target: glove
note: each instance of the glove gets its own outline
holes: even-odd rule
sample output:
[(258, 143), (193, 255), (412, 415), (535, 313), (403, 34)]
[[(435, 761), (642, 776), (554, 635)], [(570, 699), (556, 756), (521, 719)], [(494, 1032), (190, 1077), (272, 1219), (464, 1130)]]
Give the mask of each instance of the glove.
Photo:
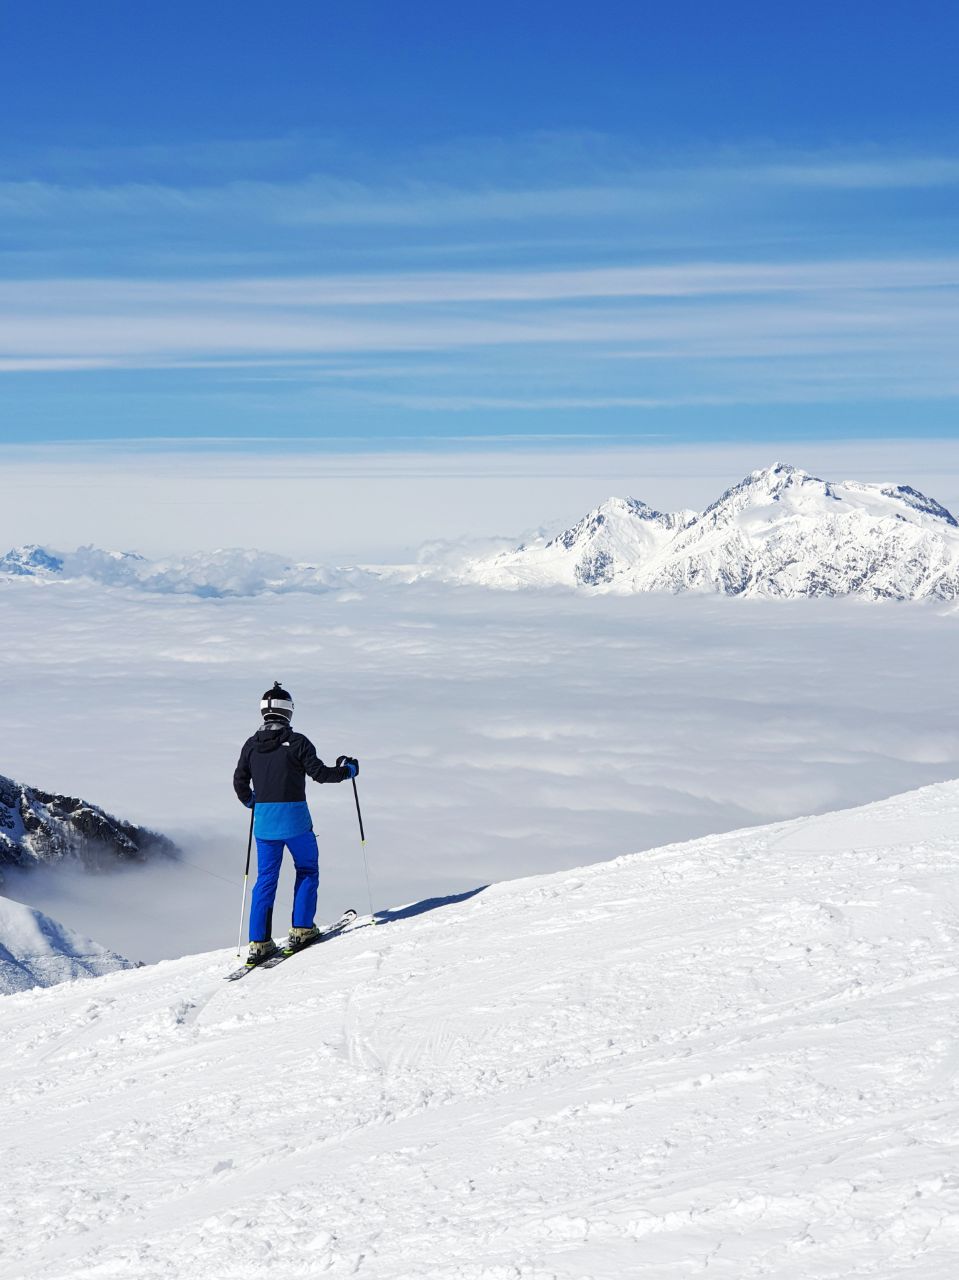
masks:
[(338, 757), (336, 762), (337, 766), (346, 768), (350, 771), (349, 775), (351, 779), (355, 778), (358, 774), (359, 768), (358, 760), (344, 755)]
[(253, 809), (255, 802), (255, 796), (251, 795), (251, 799), (246, 802), (243, 802), (248, 809)]

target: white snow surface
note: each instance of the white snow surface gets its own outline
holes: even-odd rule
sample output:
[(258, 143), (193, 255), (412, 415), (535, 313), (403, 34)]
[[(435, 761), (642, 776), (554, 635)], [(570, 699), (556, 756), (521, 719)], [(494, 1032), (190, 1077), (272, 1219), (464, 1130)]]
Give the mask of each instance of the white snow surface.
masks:
[(99, 976), (121, 969), (132, 967), (131, 962), (35, 909), (0, 896), (0, 996), (37, 987), (46, 987), (72, 979)]
[(357, 1276), (375, 1280), (678, 1280), (685, 1277), (953, 1280), (959, 1240), (959, 886), (959, 783), (942, 784), (849, 811), (696, 840), (568, 872), (496, 885), (468, 900), (352, 932), (272, 970), (226, 984), (229, 949), (3, 1000), (2, 1120), (9, 1177), (0, 1204), (2, 1274), (23, 1280), (248, 1280), (267, 1275)]
[(781, 462), (751, 473), (702, 512), (659, 513), (636, 499), (611, 498), (570, 529), (549, 539), (543, 537), (515, 549), (469, 560), (451, 576), (494, 587), (562, 586), (621, 592), (693, 591), (764, 597), (861, 596), (872, 599), (959, 598), (959, 526), (949, 510), (909, 486), (827, 482)]

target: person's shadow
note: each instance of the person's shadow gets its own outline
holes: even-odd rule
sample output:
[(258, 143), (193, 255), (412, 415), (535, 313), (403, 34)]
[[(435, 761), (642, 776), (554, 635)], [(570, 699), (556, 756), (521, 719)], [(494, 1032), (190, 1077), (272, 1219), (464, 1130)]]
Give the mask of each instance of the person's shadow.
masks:
[(463, 902), (484, 891), (489, 885), (483, 885), (458, 894), (429, 898), (400, 907), (375, 911), (374, 920), (377, 925), (407, 919), (447, 906)]

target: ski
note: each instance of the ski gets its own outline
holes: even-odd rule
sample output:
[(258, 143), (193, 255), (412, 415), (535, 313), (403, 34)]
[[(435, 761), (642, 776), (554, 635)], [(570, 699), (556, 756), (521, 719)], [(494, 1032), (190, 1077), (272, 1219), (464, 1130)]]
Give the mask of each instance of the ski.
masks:
[(322, 930), (318, 936), (311, 941), (293, 949), (284, 948), (276, 955), (272, 956), (260, 965), (254, 967), (272, 968), (302, 952), (343, 932), (357, 917), (357, 911), (348, 908), (333, 924)]
[[(225, 980), (230, 981), (235, 981), (242, 978), (256, 969), (261, 967), (266, 961), (255, 964), (245, 964), (224, 976)], [(274, 955), (269, 958), (274, 958)]]
[(225, 980), (236, 981), (255, 970), (272, 968), (317, 944), (340, 934), (357, 918), (357, 912), (349, 908), (334, 922), (322, 930), (318, 936), (312, 941), (292, 950), (286, 948), (255, 964), (246, 964), (225, 976)]

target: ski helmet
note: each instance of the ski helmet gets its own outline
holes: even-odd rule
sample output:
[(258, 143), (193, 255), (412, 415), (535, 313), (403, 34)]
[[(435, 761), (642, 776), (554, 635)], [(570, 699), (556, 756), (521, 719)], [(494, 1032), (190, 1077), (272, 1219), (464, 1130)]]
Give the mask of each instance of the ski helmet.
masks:
[(264, 720), (284, 720), (288, 723), (292, 721), (294, 705), (291, 695), (276, 681), (272, 689), (265, 692), (261, 698), (260, 709)]

